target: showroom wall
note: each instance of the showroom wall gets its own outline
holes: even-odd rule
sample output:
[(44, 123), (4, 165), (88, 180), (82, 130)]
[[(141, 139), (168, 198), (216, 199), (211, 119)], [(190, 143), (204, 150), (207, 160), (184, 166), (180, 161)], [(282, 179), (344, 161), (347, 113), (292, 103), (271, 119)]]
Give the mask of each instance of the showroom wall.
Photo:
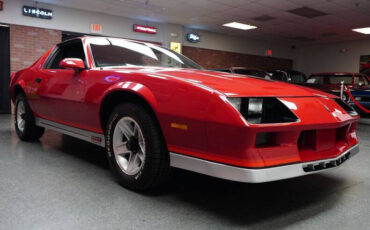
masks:
[[(95, 23), (102, 25), (102, 34), (107, 35), (161, 43), (168, 47), (170, 41), (182, 42), (184, 47), (186, 46), (246, 54), (264, 56), (267, 49), (272, 49), (274, 57), (286, 58), (294, 60), (298, 52), (295, 50), (291, 49), (289, 45), (243, 38), (227, 35), (204, 31), (197, 31), (201, 36), (201, 41), (195, 44), (185, 41), (185, 34), (193, 30), (187, 29), (180, 25), (160, 23), (149, 23), (150, 26), (154, 26), (158, 28), (158, 34), (152, 35), (133, 32), (132, 28), (133, 24), (146, 24), (146, 21), (131, 19), (99, 13), (68, 8), (53, 5), (38, 3), (36, 6), (53, 10), (53, 18), (50, 20), (45, 20), (22, 16), (22, 5), (34, 6), (35, 2), (20, 0), (4, 0), (4, 10), (0, 12), (0, 23), (36, 27), (61, 31), (66, 31), (90, 34), (90, 24)], [(229, 66), (234, 62), (224, 62), (225, 66)], [(274, 59), (262, 59), (268, 61)], [(224, 59), (224, 61), (228, 61), (230, 59)], [(248, 62), (248, 66), (252, 66)]]
[(347, 72), (359, 72), (360, 58), (361, 55), (370, 55), (370, 40), (361, 40), (357, 41), (353, 41), (339, 42), (328, 44), (324, 44), (300, 47), (300, 54), (297, 60), (296, 67), (301, 70), (305, 73), (308, 74), (316, 72), (346, 71)]
[(292, 49), (290, 44), (265, 41), (252, 39), (217, 33), (205, 31), (198, 31), (187, 28), (184, 28), (184, 34), (191, 32), (196, 32), (201, 36), (200, 42), (196, 43), (191, 43), (186, 40), (184, 35), (183, 40), (183, 45), (186, 46), (226, 51), (248, 54), (263, 56), (265, 56), (267, 49), (271, 49), (273, 57), (293, 59), (297, 58), (299, 53), (297, 49)]
[(10, 55), (11, 73), (15, 72), (31, 65), (50, 48), (61, 41), (61, 31), (41, 28), (32, 27), (15, 25), (10, 25)]
[[(22, 16), (22, 5), (35, 6), (34, 1), (16, 0), (4, 0), (4, 10), (0, 12), (0, 23), (4, 23), (52, 29), (82, 33), (90, 33), (90, 25), (93, 23), (97, 23), (102, 25), (102, 31), (104, 35), (116, 36), (120, 37), (131, 38), (142, 40), (158, 42), (162, 42), (162, 34), (160, 33), (153, 35), (132, 32), (132, 28), (133, 24), (138, 23), (146, 23), (140, 20), (133, 20), (121, 17), (81, 10), (40, 3), (36, 4), (39, 7), (53, 10), (53, 18), (50, 20), (45, 20), (29, 17)], [(158, 23), (150, 23), (149, 25), (157, 27), (159, 31), (162, 31), (162, 24)]]
[(205, 68), (209, 69), (213, 69), (229, 67), (244, 67), (261, 69), (270, 70), (279, 69), (284, 70), (288, 70), (292, 69), (293, 65), (293, 60), (289, 59), (277, 58), (261, 56), (231, 52), (200, 48), (195, 47), (183, 46), (183, 54), (198, 63)]

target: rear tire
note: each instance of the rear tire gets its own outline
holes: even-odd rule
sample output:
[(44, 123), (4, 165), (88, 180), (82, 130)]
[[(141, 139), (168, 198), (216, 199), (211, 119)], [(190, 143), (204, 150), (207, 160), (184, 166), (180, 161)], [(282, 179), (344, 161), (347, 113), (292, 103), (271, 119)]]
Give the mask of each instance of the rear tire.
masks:
[(139, 104), (129, 103), (122, 103), (115, 108), (109, 118), (106, 130), (106, 149), (110, 166), (119, 183), (123, 186), (130, 189), (140, 191), (148, 190), (157, 187), (167, 180), (170, 172), (169, 155), (164, 139), (156, 121), (145, 107)]
[(16, 132), (19, 138), (24, 141), (33, 141), (38, 140), (42, 136), (44, 132), (44, 128), (36, 126), (35, 123), (35, 119), (32, 111), (27, 101), (26, 97), (23, 93), (19, 93), (21, 94), (18, 94), (15, 101), (14, 122)]

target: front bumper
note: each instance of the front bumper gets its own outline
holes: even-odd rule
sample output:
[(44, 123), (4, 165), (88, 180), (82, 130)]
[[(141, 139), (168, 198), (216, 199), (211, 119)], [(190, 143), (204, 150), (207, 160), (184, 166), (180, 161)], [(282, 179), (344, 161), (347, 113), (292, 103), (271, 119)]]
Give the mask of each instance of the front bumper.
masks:
[(344, 162), (355, 155), (359, 152), (359, 145), (356, 144), (335, 158), (324, 159), (322, 160), (291, 164), (287, 165), (263, 168), (258, 169), (252, 168), (247, 168), (239, 167), (218, 163), (197, 158), (175, 153), (170, 153), (171, 166), (174, 167), (192, 171), (203, 174), (219, 178), (235, 181), (250, 183), (259, 183), (279, 180), (302, 176), (324, 171), (338, 167)]

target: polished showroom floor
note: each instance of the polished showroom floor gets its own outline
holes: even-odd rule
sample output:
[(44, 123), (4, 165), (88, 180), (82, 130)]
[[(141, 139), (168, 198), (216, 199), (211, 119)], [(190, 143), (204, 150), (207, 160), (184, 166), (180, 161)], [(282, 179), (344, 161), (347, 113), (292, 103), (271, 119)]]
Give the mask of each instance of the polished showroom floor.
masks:
[(61, 135), (52, 131), (47, 131), (39, 143), (27, 143), (19, 141), (13, 129), (9, 115), (0, 115), (0, 229), (157, 229), (244, 229), (248, 228), (273, 229), (369, 229), (370, 223), (370, 122), (359, 126), (360, 147), (361, 153), (338, 169), (320, 174), (265, 184), (244, 184), (226, 181), (179, 170), (175, 171), (172, 181), (162, 189), (153, 194), (139, 194), (120, 187), (114, 180), (109, 172), (103, 149), (67, 136)]

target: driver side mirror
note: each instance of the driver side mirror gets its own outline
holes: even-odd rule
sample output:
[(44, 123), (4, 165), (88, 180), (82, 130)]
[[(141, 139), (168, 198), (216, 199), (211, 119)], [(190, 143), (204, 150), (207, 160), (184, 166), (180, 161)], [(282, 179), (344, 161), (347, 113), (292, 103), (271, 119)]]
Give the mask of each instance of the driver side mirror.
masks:
[(65, 58), (59, 63), (59, 67), (67, 69), (73, 69), (76, 73), (82, 71), (84, 68), (85, 70), (85, 64), (83, 60), (78, 58)]

